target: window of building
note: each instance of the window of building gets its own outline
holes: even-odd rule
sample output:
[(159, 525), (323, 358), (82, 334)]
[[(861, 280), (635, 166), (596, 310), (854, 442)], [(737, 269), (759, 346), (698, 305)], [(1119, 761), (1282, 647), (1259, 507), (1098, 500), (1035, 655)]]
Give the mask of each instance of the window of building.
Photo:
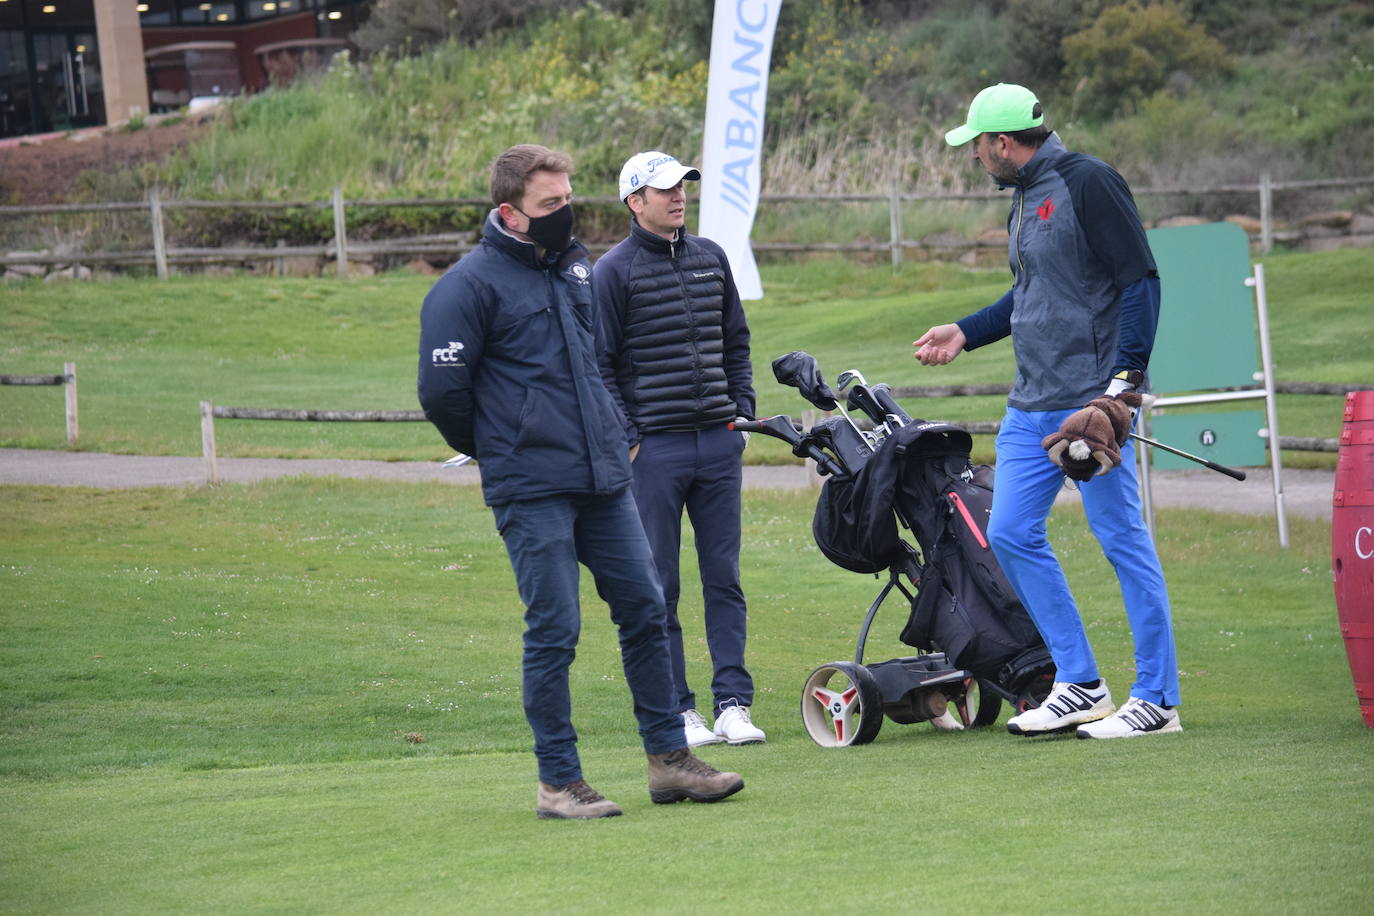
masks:
[(176, 0), (140, 0), (135, 6), (140, 15), (140, 22), (142, 26), (173, 25), (175, 21)]

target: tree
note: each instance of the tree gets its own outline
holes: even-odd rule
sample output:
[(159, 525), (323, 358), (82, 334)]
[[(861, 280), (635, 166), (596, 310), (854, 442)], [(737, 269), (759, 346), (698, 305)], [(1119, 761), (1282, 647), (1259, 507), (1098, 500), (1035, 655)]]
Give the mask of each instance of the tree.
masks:
[(1084, 29), (1100, 14), (1106, 0), (1011, 0), (1008, 6), (1010, 57), (1015, 78), (1044, 98), (1063, 85), (1066, 78), (1066, 64), (1062, 44), (1065, 38)]
[(1097, 116), (1134, 111), (1139, 102), (1164, 88), (1186, 86), (1192, 82), (1228, 72), (1232, 63), (1220, 43), (1206, 33), (1202, 26), (1189, 23), (1179, 3), (1168, 0), (1143, 6), (1136, 0), (1105, 8), (1089, 27), (1062, 40), (1067, 72), (1077, 81), (1074, 110)]

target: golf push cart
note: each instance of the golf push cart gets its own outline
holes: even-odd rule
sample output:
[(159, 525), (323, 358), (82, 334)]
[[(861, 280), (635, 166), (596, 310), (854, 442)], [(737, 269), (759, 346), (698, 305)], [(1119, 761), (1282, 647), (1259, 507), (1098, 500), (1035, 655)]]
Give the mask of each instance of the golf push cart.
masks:
[[(845, 370), (836, 381), (839, 392), (849, 389), (845, 405), (824, 381), (814, 358), (799, 350), (773, 361), (774, 376), (821, 410), (840, 412), (804, 430), (787, 415), (734, 423), (734, 429), (760, 433), (786, 442), (796, 456), (812, 459), (825, 480), (812, 525), (816, 543), (831, 562), (856, 572), (887, 575), (860, 628), (854, 660), (827, 662), (810, 673), (801, 692), (801, 718), (810, 737), (822, 747), (841, 747), (869, 743), (878, 735), (884, 716), (904, 725), (929, 721), (939, 729), (958, 730), (989, 725), (998, 719), (1004, 699), (1019, 712), (1040, 705), (1052, 684), (1054, 666), (1039, 634), (995, 561), (985, 535), (992, 494), (992, 468), (971, 464), (971, 435), (956, 425), (912, 419), (895, 401), (887, 384), (869, 385), (858, 370)], [(864, 665), (865, 644), (878, 609), (895, 589), (904, 597), (910, 614), (899, 638), (919, 654)], [(898, 523), (915, 537), (915, 545), (900, 535)], [(862, 413), (869, 422), (856, 422), (851, 412)]]

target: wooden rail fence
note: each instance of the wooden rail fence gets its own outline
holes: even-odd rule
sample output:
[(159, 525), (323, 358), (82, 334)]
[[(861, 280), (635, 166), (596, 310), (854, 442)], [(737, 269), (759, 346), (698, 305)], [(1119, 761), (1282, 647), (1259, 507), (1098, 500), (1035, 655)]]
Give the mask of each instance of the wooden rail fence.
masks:
[[(380, 199), (345, 200), (340, 187), (334, 186), (329, 200), (275, 201), (219, 201), (163, 199), (155, 186), (141, 202), (11, 206), (0, 206), (0, 217), (65, 213), (147, 211), (153, 248), (120, 252), (104, 251), (59, 254), (48, 252), (0, 255), (0, 267), (30, 265), (155, 265), (158, 278), (167, 279), (172, 264), (196, 264), (270, 260), (297, 257), (333, 258), (338, 277), (347, 277), (350, 255), (462, 255), (473, 247), (472, 233), (359, 243), (348, 241), (347, 211), (374, 208), (428, 208), (491, 207), (486, 198)], [(253, 212), (298, 209), (331, 209), (333, 218), (334, 238), (327, 244), (302, 246), (256, 246), (225, 248), (169, 247), (166, 242), (165, 217), (166, 210), (222, 209)], [(828, 194), (763, 194), (760, 203), (886, 202), (889, 212), (889, 239), (885, 242), (753, 243), (755, 251), (795, 252), (818, 251), (861, 252), (890, 251), (893, 266), (900, 264), (907, 249), (993, 247), (993, 243), (966, 242), (962, 244), (914, 241), (903, 238), (902, 205), (909, 202), (986, 201), (1005, 200), (1006, 194), (994, 191), (962, 193), (906, 193), (896, 186), (886, 193)], [(1374, 186), (1374, 176), (1302, 181), (1273, 181), (1266, 172), (1253, 184), (1143, 188), (1133, 191), (1138, 198), (1186, 195), (1198, 196), (1247, 194), (1257, 196), (1260, 216), (1259, 247), (1264, 253), (1271, 250), (1275, 240), (1284, 240), (1274, 228), (1273, 199), (1274, 192), (1352, 188)], [(579, 197), (581, 203), (614, 205), (616, 197)]]
[(78, 441), (78, 418), (76, 365), (72, 362), (65, 362), (63, 374), (30, 376), (16, 375), (0, 375), (0, 385), (33, 386), (63, 386), (65, 390), (65, 403), (66, 427), (68, 447), (75, 448)]
[[(200, 404), (202, 451), (208, 484), (219, 484), (219, 478), (215, 426), (215, 419), (236, 419), (311, 422), (423, 422), (427, 419), (421, 410), (352, 410), (299, 409), (217, 406), (203, 399)], [(1011, 390), (1011, 385), (996, 383), (992, 384), (915, 386), (892, 388), (893, 397), (914, 398), (1005, 395)], [(1277, 393), (1343, 395), (1350, 391), (1371, 390), (1374, 385), (1362, 384), (1293, 383), (1275, 383)], [(1338, 452), (1340, 439), (1279, 436), (1279, 448), (1300, 451)], [(960, 426), (975, 434), (995, 434), (1000, 428), (1000, 421), (958, 421)], [(809, 427), (815, 414), (809, 410), (803, 416), (803, 423)]]
[(220, 480), (218, 466), (214, 419), (238, 419), (317, 422), (418, 422), (427, 420), (422, 410), (381, 410), (359, 411), (263, 408), (219, 406), (202, 399), (200, 406), (202, 453), (208, 484), (218, 484)]

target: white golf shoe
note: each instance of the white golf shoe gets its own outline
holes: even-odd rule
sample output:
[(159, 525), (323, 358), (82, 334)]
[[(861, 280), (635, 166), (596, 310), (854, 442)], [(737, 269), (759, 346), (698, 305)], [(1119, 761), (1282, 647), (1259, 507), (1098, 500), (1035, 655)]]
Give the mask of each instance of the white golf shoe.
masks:
[(1070, 682), (1055, 682), (1043, 704), (1009, 719), (1005, 725), (1012, 734), (1029, 736), (1054, 734), (1071, 730), (1077, 726), (1105, 718), (1116, 710), (1105, 680), (1100, 680), (1096, 688), (1084, 688)]
[(714, 734), (731, 745), (745, 745), (765, 742), (766, 734), (752, 723), (749, 708), (744, 706), (732, 705), (725, 708), (718, 713), (714, 728)]
[(1183, 730), (1177, 709), (1160, 707), (1149, 701), (1132, 696), (1123, 706), (1112, 715), (1091, 723), (1079, 726), (1076, 732), (1079, 739), (1100, 739), (1136, 737), (1157, 734), (1179, 733)]
[(690, 709), (680, 714), (684, 724), (684, 731), (686, 740), (689, 747), (697, 747), (716, 744), (724, 742), (726, 739), (717, 735), (707, 726), (703, 717), (696, 709)]

